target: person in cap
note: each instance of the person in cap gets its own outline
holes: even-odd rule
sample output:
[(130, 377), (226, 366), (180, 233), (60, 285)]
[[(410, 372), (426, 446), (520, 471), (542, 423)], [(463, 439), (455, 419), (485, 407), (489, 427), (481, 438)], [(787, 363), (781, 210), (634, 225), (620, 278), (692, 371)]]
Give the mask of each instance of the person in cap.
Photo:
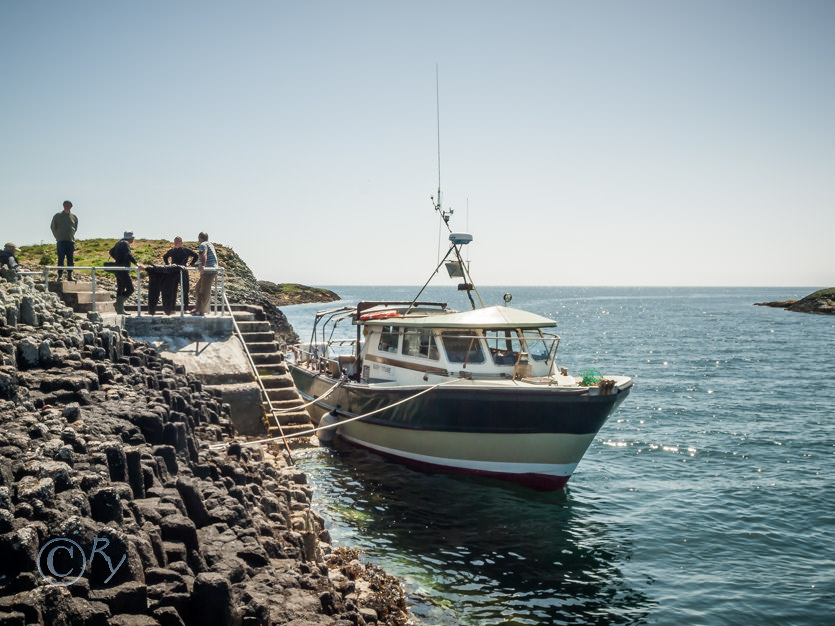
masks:
[(3, 271), (3, 276), (11, 280), (16, 280), (19, 266), (15, 256), (17, 252), (17, 247), (12, 243), (6, 243), (2, 251), (0, 251), (0, 267)]
[(19, 265), (15, 257), (18, 250), (14, 243), (6, 243), (1, 253), (0, 251), (0, 265), (5, 265), (12, 269), (14, 269)]
[[(78, 225), (78, 219), (76, 215), (71, 212), (73, 204), (68, 200), (63, 202), (63, 210), (54, 215), (51, 224), (51, 230), (56, 241), (56, 247), (58, 260), (57, 265), (63, 268), (66, 260), (66, 267), (74, 267), (74, 260), (75, 236)], [(72, 280), (72, 269), (67, 269), (67, 280)], [(63, 270), (58, 269), (58, 279), (61, 280)]]
[[(137, 266), (140, 270), (144, 269), (144, 265), (140, 264), (133, 255), (131, 245), (134, 241), (134, 233), (131, 231), (125, 231), (122, 239), (115, 244), (109, 251), (110, 256), (114, 259), (115, 267), (130, 267), (132, 263)], [(117, 314), (125, 314), (124, 305), (129, 296), (133, 294), (135, 290), (132, 279), (130, 270), (116, 270), (117, 290), (115, 306)]]

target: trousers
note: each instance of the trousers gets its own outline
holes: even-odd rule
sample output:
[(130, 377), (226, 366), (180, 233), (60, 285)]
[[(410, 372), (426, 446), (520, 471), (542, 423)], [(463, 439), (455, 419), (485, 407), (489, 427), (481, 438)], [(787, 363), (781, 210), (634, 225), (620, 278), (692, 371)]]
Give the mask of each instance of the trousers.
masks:
[(117, 297), (128, 297), (134, 293), (135, 289), (132, 281), (131, 274), (132, 273), (128, 270), (114, 272), (116, 276), (117, 286)]
[(217, 275), (217, 272), (206, 272), (201, 274), (195, 288), (196, 294), (195, 308), (198, 313), (204, 315), (208, 312), (212, 286)]
[[(58, 266), (63, 266), (74, 267), (74, 241), (56, 241), (56, 247), (58, 260), (57, 263)], [(72, 270), (68, 269), (67, 272), (69, 278), (72, 274)], [(62, 270), (58, 270), (58, 277), (61, 278), (62, 274)]]

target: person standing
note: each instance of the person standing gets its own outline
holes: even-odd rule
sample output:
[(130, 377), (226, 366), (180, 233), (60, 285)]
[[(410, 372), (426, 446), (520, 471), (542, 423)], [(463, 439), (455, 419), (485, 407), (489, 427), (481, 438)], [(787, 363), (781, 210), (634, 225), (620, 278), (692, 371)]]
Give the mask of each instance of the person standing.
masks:
[[(115, 267), (130, 267), (131, 264), (135, 264), (140, 270), (144, 269), (144, 265), (140, 264), (135, 258), (131, 250), (131, 245), (134, 241), (134, 235), (132, 231), (125, 231), (122, 239), (115, 244), (109, 252), (110, 256), (115, 260)], [(129, 296), (133, 294), (135, 290), (129, 270), (116, 270), (115, 272), (117, 283), (117, 292), (115, 306), (116, 312), (120, 314), (125, 314), (124, 305)]]
[(199, 245), (198, 250), (200, 277), (196, 286), (196, 298), (195, 307), (189, 312), (193, 315), (205, 315), (208, 311), (212, 286), (216, 277), (218, 269), (217, 257), (214, 246), (209, 242), (207, 232), (201, 232), (198, 236)]
[[(183, 242), (181, 237), (177, 236), (174, 239), (174, 247), (166, 252), (163, 256), (163, 260), (165, 264), (172, 264), (184, 267), (188, 265), (193, 266), (198, 262), (198, 254), (189, 248), (183, 246)], [(187, 270), (181, 270), (182, 288), (182, 300), (184, 309), (189, 306), (189, 278)]]
[[(77, 216), (71, 212), (72, 204), (69, 200), (63, 202), (63, 211), (56, 213), (53, 217), (51, 224), (51, 230), (56, 240), (57, 255), (58, 259), (57, 265), (61, 267), (65, 265), (70, 268), (74, 266), (74, 262), (75, 234), (77, 230), (78, 222)], [(67, 280), (73, 280), (72, 275), (72, 269), (67, 269)], [(61, 280), (63, 270), (58, 269), (58, 279)]]

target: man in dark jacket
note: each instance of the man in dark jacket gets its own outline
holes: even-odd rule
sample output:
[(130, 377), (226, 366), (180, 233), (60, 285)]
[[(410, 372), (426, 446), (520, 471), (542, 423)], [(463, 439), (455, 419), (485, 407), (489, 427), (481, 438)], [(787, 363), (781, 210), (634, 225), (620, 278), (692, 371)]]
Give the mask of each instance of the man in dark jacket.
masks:
[[(109, 252), (110, 256), (115, 260), (115, 267), (130, 267), (131, 264), (135, 264), (140, 270), (144, 269), (144, 265), (140, 264), (133, 255), (130, 247), (134, 240), (134, 236), (132, 231), (125, 231), (122, 239), (113, 246)], [(120, 314), (125, 314), (124, 303), (135, 290), (129, 270), (117, 270), (115, 272), (117, 283), (117, 293), (115, 305), (116, 312)]]
[[(192, 250), (183, 246), (183, 242), (180, 236), (174, 237), (174, 247), (168, 251), (163, 256), (163, 260), (166, 265), (172, 264), (185, 267), (187, 265), (194, 266), (198, 260), (198, 254)], [(187, 270), (181, 270), (183, 308), (187, 309), (189, 305), (189, 276)], [(163, 300), (165, 303), (165, 296)]]

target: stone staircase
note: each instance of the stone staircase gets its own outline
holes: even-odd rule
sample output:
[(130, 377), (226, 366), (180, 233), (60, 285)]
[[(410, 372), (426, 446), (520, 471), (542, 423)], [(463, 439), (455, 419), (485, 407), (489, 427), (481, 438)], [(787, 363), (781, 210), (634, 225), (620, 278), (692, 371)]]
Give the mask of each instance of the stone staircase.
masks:
[[(282, 411), (276, 415), (285, 436), (312, 428), (307, 410), (301, 407), (304, 403), (295, 386), (284, 360), (284, 356), (280, 351), (273, 332), (261, 307), (256, 305), (232, 304), (231, 308), (235, 319), (271, 402), (273, 409)], [(264, 400), (263, 409), (269, 420), (268, 432), (270, 436), (280, 436), (281, 433), (269, 411), (269, 404)], [(296, 447), (307, 443), (307, 437), (287, 439), (291, 447)]]
[(109, 293), (101, 289), (96, 289), (95, 305), (93, 301), (92, 283), (83, 281), (68, 281), (63, 280), (49, 282), (49, 290), (58, 294), (66, 305), (71, 307), (77, 313), (86, 313), (94, 310), (100, 313), (110, 312), (115, 313), (114, 303)]

